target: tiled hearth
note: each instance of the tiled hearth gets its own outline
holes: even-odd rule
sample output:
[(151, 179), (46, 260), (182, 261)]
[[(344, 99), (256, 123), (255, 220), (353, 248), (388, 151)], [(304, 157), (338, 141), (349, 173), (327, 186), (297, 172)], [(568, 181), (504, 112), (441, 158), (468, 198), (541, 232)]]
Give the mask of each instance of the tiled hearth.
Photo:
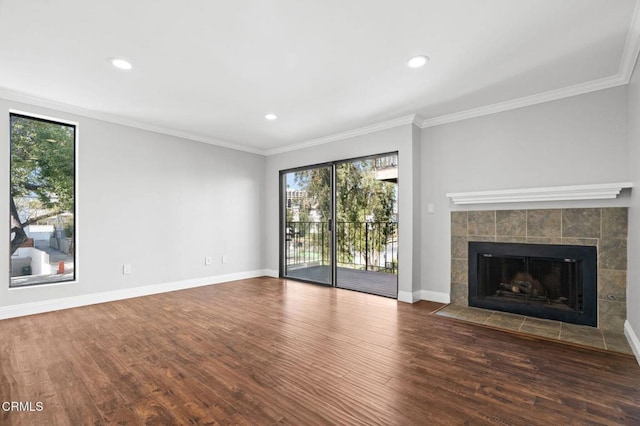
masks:
[(593, 327), (564, 323), (557, 321), (534, 318), (514, 314), (457, 305), (449, 305), (438, 311), (436, 315), (465, 321), (505, 330), (528, 334), (552, 340), (592, 347), (609, 351), (632, 355), (633, 353), (623, 333), (599, 329)]
[[(627, 208), (586, 208), (578, 209), (500, 210), (474, 211), (454, 211), (451, 215), (451, 305), (448, 309), (454, 310), (456, 306), (472, 312), (481, 310), (468, 308), (468, 241), (484, 241), (544, 244), (580, 245), (596, 246), (598, 250), (598, 286), (597, 290), (598, 310), (598, 329), (594, 329), (590, 332), (604, 336), (603, 332), (613, 332), (617, 335), (622, 333), (626, 314), (627, 238)], [(573, 330), (576, 325), (562, 325), (567, 330)], [(524, 324), (537, 322), (526, 320), (519, 327)], [(489, 321), (492, 311), (485, 311), (490, 314), (485, 320)], [(493, 320), (503, 317), (497, 314)]]

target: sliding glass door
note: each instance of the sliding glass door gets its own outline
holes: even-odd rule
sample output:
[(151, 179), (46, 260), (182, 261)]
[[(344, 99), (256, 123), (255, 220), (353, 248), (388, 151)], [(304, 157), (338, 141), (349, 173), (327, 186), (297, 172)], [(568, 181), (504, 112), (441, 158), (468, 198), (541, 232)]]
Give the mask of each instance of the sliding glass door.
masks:
[(284, 262), (283, 263), (283, 276), (324, 284), (332, 285), (333, 281), (332, 231), (333, 199), (332, 183), (333, 179), (333, 170), (331, 166), (323, 166), (292, 171), (282, 174), (282, 195), (285, 215), (282, 232)]
[(397, 168), (397, 154), (392, 154), (341, 162), (336, 165), (336, 250), (337, 254), (336, 287), (360, 291), (395, 298), (397, 297)]
[(390, 297), (397, 298), (398, 249), (398, 223), (397, 218), (398, 168), (397, 153), (391, 153), (281, 172), (281, 276)]

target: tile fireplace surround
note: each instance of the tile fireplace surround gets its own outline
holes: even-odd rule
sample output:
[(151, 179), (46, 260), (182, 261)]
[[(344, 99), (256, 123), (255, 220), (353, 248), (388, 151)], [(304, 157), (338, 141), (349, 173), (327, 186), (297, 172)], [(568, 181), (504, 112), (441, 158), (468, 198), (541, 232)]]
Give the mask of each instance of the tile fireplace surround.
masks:
[(627, 208), (581, 208), (573, 209), (503, 210), (468, 211), (452, 211), (451, 216), (451, 305), (468, 306), (468, 241), (485, 241), (542, 244), (582, 245), (596, 246), (598, 251), (598, 284), (597, 288), (598, 328), (609, 331), (622, 332), (626, 315), (627, 257)]

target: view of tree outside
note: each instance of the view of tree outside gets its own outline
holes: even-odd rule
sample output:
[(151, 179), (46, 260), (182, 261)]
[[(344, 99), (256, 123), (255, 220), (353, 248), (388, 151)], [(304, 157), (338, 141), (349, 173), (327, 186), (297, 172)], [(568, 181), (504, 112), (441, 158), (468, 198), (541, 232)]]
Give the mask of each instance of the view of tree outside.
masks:
[(397, 184), (376, 178), (376, 159), (367, 159), (339, 164), (336, 170), (337, 218), (336, 238), (338, 266), (361, 267), (366, 270), (370, 270), (397, 273), (396, 260), (391, 258), (391, 253), (387, 254), (387, 247), (391, 241), (397, 241), (397, 228), (396, 205)]
[[(397, 273), (397, 265), (396, 256), (386, 248), (391, 244), (397, 244), (397, 183), (378, 179), (376, 175), (376, 158), (340, 163), (336, 168), (337, 221), (336, 225), (337, 241), (336, 245), (338, 266), (360, 269)], [(329, 237), (320, 238), (316, 235), (300, 236), (307, 228), (316, 232), (329, 232), (328, 227), (319, 227), (318, 223), (326, 224), (331, 216), (331, 168), (323, 167), (289, 173), (288, 179), (287, 223), (291, 231), (299, 236), (297, 243), (323, 253), (322, 259), (318, 259), (316, 264), (325, 265), (330, 264)], [(316, 243), (312, 245), (308, 244), (310, 240)], [(322, 244), (321, 250), (317, 248), (318, 244)], [(305, 257), (305, 264), (309, 263)]]
[[(285, 251), (287, 275), (293, 270), (306, 268), (304, 278), (324, 283), (330, 283), (331, 277), (331, 269), (322, 267), (330, 264), (330, 233), (328, 223), (330, 216), (330, 191), (331, 167), (321, 167), (302, 171), (287, 173), (286, 178), (287, 185), (286, 194), (287, 205), (286, 212), (286, 244)], [(313, 267), (318, 267), (312, 277), (307, 275)], [(328, 185), (324, 189), (323, 185)]]
[(75, 274), (75, 126), (16, 114), (10, 114), (11, 161), (10, 172), (10, 220), (11, 286), (20, 286), (74, 280)]

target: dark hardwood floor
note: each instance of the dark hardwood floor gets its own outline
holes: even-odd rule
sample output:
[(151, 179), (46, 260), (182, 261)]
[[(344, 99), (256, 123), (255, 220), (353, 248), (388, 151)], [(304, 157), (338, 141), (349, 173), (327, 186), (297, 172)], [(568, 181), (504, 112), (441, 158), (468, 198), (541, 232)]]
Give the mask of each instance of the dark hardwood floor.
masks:
[(366, 294), (270, 278), (259, 278), (1, 321), (0, 325), (1, 359), (0, 394), (3, 401), (43, 402), (43, 411), (0, 411), (1, 425), (176, 424), (314, 425), (318, 424), (403, 425), (442, 424), (529, 424), (552, 425), (583, 424), (640, 424), (640, 368), (634, 358), (498, 331), (430, 314), (440, 305), (425, 301), (412, 305)]

